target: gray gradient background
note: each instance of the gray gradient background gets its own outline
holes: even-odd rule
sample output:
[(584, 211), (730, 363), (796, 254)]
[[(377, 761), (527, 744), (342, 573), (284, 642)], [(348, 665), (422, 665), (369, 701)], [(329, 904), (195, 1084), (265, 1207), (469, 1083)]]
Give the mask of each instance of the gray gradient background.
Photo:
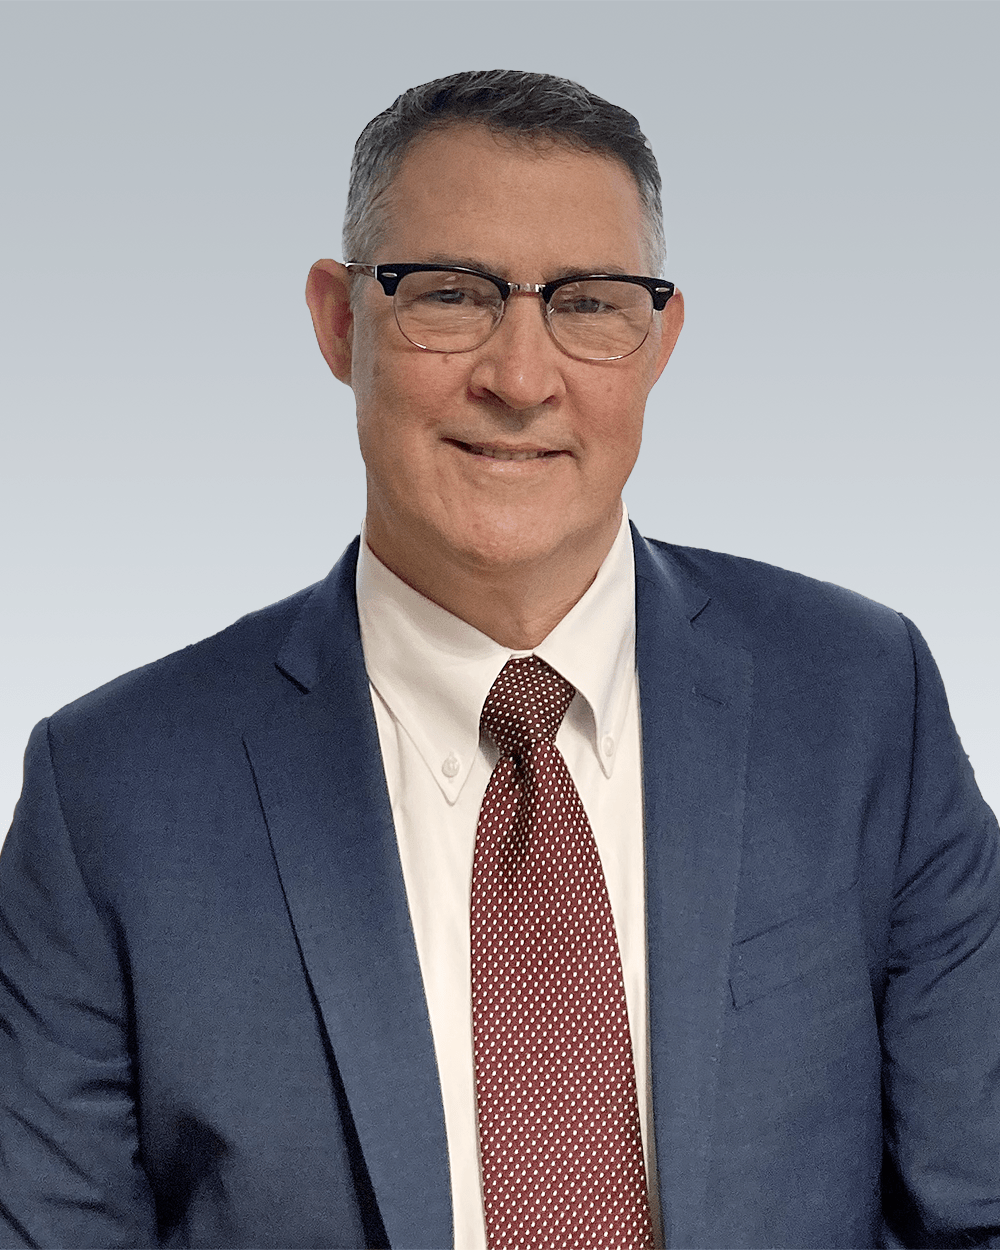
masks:
[(987, 797), (1000, 804), (998, 609), (998, 452), (1000, 8), (990, 3), (81, 3), (0, 4), (0, 306), (4, 672), (0, 749), (0, 825), (16, 801), (23, 745), (34, 721), (108, 678), (208, 634), (322, 576), (358, 528), (364, 504), (350, 392), (331, 378), (316, 349), (301, 292), (309, 264), (322, 254), (336, 257), (350, 151), (360, 127), (404, 87), (460, 68), (502, 66), (552, 71), (578, 80), (638, 114), (665, 171), (668, 272), (688, 297), (688, 327), (649, 405), (644, 453), (625, 495), (633, 518), (650, 535), (752, 556), (849, 586), (911, 615), (926, 633), (950, 689), (953, 711)]

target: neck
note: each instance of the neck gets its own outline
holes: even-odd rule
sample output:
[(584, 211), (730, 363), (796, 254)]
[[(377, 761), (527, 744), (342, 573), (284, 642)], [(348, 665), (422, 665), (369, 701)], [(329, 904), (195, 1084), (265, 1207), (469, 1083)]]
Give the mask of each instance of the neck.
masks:
[(369, 529), (367, 539), (370, 550), (390, 571), (421, 594), (510, 650), (532, 650), (550, 633), (590, 587), (617, 534), (616, 529), (609, 540), (599, 544), (584, 557), (578, 550), (570, 560), (560, 554), (540, 561), (502, 564), (455, 560), (442, 560), (413, 549), (385, 543)]

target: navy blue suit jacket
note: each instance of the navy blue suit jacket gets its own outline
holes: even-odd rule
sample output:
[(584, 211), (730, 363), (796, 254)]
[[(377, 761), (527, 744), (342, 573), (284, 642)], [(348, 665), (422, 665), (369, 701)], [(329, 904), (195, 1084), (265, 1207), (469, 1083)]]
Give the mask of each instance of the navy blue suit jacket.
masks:
[[(37, 729), (29, 745), (25, 789), (0, 864), (0, 1241), (5, 1246), (445, 1247), (451, 1244), (449, 1169), (437, 1072), (359, 639), (354, 592), (355, 545), (323, 583), (71, 704)], [(660, 1188), (668, 1245), (682, 1247), (842, 1247), (1000, 1244), (1000, 870), (996, 823), (978, 793), (927, 648), (899, 615), (840, 589), (752, 562), (635, 538), (647, 873), (651, 1061)]]

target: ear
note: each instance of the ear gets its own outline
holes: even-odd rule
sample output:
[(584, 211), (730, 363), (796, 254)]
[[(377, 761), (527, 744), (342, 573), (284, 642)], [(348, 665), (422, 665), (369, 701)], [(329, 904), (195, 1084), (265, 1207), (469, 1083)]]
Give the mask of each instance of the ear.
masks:
[(333, 260), (319, 260), (312, 267), (307, 281), (306, 298), (320, 350), (334, 375), (343, 382), (350, 385), (351, 371), (353, 319), (350, 303), (351, 277), (345, 266)]
[(661, 314), (661, 338), (654, 376), (654, 382), (659, 378), (671, 355), (684, 323), (684, 300), (680, 291), (676, 290), (667, 302)]

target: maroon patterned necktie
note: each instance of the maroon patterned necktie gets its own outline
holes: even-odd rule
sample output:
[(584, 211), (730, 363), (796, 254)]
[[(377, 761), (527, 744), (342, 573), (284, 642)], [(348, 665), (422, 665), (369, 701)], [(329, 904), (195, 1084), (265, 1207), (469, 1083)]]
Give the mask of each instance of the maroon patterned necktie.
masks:
[(646, 1250), (652, 1242), (632, 1053), (618, 944), (597, 846), (578, 792), (553, 739), (576, 690), (538, 657), (509, 660), (489, 692), (480, 724), (501, 755), (488, 784), (479, 817), (473, 873), (471, 919), (473, 1020), (477, 1098), (488, 1250), (528, 1247), (551, 1250)]

